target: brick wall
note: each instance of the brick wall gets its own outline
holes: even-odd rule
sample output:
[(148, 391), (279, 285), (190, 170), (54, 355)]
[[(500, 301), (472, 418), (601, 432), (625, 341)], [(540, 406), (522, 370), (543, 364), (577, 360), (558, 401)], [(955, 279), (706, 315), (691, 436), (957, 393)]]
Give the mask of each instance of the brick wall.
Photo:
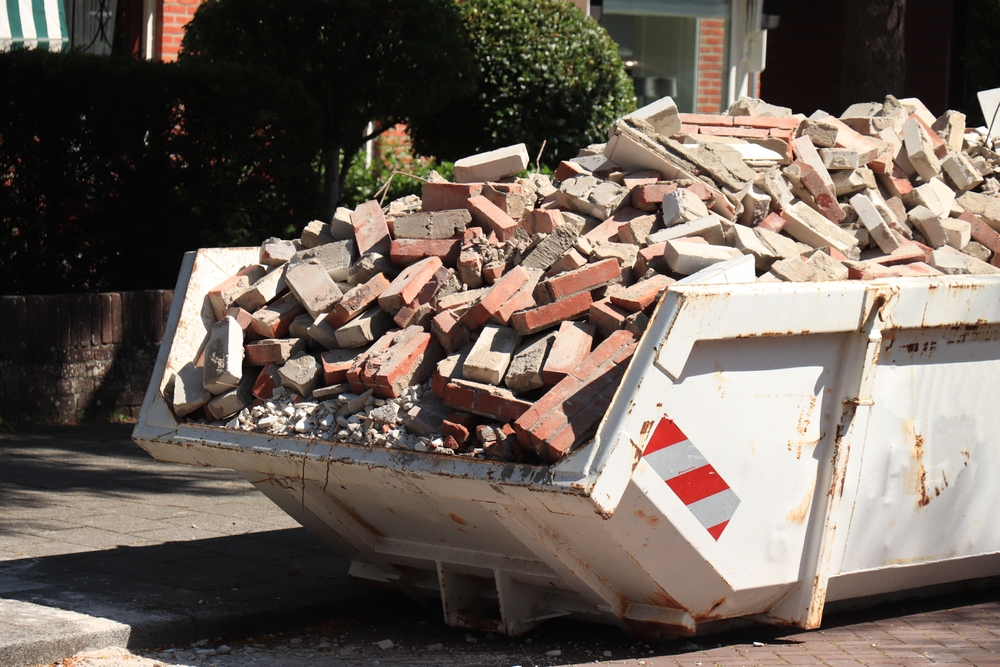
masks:
[(0, 419), (17, 424), (137, 416), (150, 378), (172, 299), (172, 292), (163, 290), (114, 293), (31, 296), (0, 296)]
[(184, 33), (183, 27), (190, 21), (202, 0), (165, 0), (160, 7), (157, 25), (161, 27), (160, 34), (160, 42), (157, 48), (157, 54), (164, 61), (172, 61), (176, 60)]
[(722, 111), (724, 93), (723, 88), (725, 60), (725, 19), (700, 19), (699, 24), (699, 50), (695, 113), (718, 113)]

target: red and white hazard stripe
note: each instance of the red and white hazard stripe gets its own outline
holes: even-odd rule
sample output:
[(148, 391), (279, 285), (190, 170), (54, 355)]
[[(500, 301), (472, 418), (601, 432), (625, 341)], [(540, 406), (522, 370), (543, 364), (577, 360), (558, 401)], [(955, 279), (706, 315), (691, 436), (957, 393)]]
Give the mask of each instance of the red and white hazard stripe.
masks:
[(673, 421), (664, 416), (660, 420), (644, 450), (643, 457), (717, 541), (741, 502), (737, 496), (714, 468)]

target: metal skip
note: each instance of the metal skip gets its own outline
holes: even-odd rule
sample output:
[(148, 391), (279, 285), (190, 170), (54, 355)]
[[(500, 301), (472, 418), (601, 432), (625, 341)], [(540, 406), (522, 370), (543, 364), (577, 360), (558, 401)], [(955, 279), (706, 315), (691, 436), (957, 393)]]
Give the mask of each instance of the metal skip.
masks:
[(352, 561), (351, 575), (442, 601), (448, 624), (519, 634), (550, 618), (565, 617), (612, 624), (642, 636), (709, 632), (746, 619), (804, 627), (816, 626), (829, 606), (1000, 575), (1000, 410), (1000, 279), (988, 275), (816, 283), (687, 284), (670, 286), (655, 312), (593, 439), (553, 466), (500, 462), (236, 430), (176, 419), (163, 399), (174, 374), (197, 353), (211, 319), (205, 293), (256, 257), (257, 248), (205, 249), (186, 256), (155, 370), (133, 438), (159, 460), (237, 469), (283, 509)]

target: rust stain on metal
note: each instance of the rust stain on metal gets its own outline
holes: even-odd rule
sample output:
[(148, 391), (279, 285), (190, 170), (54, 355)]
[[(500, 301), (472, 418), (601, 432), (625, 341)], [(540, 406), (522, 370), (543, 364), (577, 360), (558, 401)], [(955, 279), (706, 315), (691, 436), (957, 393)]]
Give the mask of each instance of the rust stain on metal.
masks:
[(796, 524), (802, 524), (807, 517), (813, 494), (813, 490), (811, 488), (803, 498), (799, 505), (791, 510), (786, 517), (786, 521)]
[(646, 436), (652, 428), (655, 422), (651, 420), (647, 420), (649, 421), (644, 421), (642, 425), (640, 431), (640, 435), (644, 440)]
[(646, 522), (649, 526), (656, 526), (660, 521), (660, 517), (653, 515), (647, 515), (644, 511), (640, 510), (636, 510), (634, 513), (635, 516), (641, 520)]
[(906, 486), (907, 492), (917, 495), (917, 507), (925, 507), (931, 502), (932, 498), (940, 495), (944, 488), (948, 486), (947, 478), (942, 474), (944, 484), (940, 487), (929, 488), (927, 481), (927, 471), (924, 459), (925, 457), (924, 440), (923, 435), (916, 433), (913, 419), (907, 419), (901, 423), (904, 439), (911, 442), (913, 450), (911, 467), (908, 471)]
[(677, 609), (685, 609), (674, 598), (661, 588), (660, 590), (646, 597), (645, 600), (648, 604), (658, 607)]
[(449, 517), (455, 522), (462, 525), (467, 525), (467, 523), (464, 519), (457, 515), (453, 513), (449, 513)]

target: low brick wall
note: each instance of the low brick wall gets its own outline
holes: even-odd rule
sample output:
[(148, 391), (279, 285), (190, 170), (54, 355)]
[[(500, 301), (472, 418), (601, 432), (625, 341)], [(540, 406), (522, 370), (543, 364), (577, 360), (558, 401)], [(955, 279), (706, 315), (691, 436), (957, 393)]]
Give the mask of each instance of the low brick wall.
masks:
[(172, 299), (172, 292), (165, 289), (115, 293), (30, 296), (0, 296), (0, 418), (11, 423), (37, 423), (132, 417), (137, 415), (150, 379)]

